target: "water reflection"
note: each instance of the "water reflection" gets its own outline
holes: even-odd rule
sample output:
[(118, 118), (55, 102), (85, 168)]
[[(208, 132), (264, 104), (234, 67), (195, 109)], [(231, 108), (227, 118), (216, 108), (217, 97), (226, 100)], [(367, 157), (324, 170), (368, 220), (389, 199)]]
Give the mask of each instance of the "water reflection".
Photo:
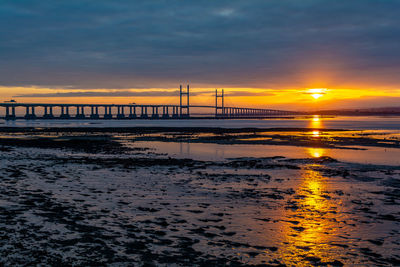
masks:
[(315, 130), (313, 131), (312, 132), (312, 136), (315, 137), (320, 137), (320, 131), (316, 130)]
[(319, 115), (314, 115), (310, 121), (308, 127), (314, 129), (311, 133), (312, 137), (317, 138), (319, 138), (321, 134), (319, 130), (319, 129), (323, 128), (322, 120), (321, 119)]
[(314, 115), (312, 119), (310, 121), (308, 127), (310, 128), (319, 129), (323, 128), (322, 120), (320, 116), (318, 115)]
[(326, 154), (326, 150), (323, 148), (307, 148), (307, 154), (312, 157), (314, 158), (318, 158), (324, 156)]
[[(311, 264), (307, 261), (313, 261), (330, 262), (339, 256), (338, 251), (329, 245), (333, 240), (340, 229), (338, 219), (341, 215), (338, 209), (340, 205), (337, 200), (333, 200), (327, 192), (331, 188), (328, 179), (312, 168), (314, 165), (309, 164), (303, 172), (301, 178), (301, 182), (298, 189), (296, 189), (297, 194), (288, 202), (289, 204), (285, 215), (286, 221), (283, 225), (283, 236), (282, 253), (281, 257), (284, 264), (300, 266)], [(315, 156), (323, 155), (323, 150), (316, 149), (309, 152)]]

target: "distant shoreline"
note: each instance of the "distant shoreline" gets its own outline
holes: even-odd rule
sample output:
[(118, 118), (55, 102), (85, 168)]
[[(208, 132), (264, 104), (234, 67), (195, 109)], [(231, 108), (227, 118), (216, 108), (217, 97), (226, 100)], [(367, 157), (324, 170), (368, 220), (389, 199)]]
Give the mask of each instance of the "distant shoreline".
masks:
[(83, 133), (81, 132), (102, 133), (106, 132), (117, 133), (132, 133), (136, 134), (145, 133), (175, 132), (186, 133), (242, 133), (267, 132), (308, 132), (311, 130), (316, 130), (333, 132), (342, 131), (353, 131), (349, 129), (345, 129), (303, 128), (249, 128), (233, 128), (211, 127), (0, 127), (0, 132), (4, 133), (25, 132), (37, 133), (50, 132), (76, 132)]

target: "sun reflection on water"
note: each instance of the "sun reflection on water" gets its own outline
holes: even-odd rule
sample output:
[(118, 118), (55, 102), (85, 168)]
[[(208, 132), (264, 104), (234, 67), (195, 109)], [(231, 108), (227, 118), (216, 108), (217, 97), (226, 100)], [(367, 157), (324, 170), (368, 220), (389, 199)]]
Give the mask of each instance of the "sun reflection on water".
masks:
[(307, 151), (308, 155), (309, 155), (314, 158), (319, 158), (325, 155), (325, 149), (321, 148), (307, 148)]
[(313, 131), (312, 132), (312, 136), (315, 137), (320, 137), (320, 131), (316, 130), (315, 130)]
[[(336, 219), (339, 215), (338, 209), (338, 204), (331, 200), (325, 191), (329, 190), (329, 184), (326, 177), (324, 177), (317, 171), (311, 168), (314, 166), (310, 164), (304, 171), (301, 178), (301, 183), (297, 192), (300, 192), (290, 200), (291, 205), (287, 210), (285, 216), (288, 223), (283, 223), (283, 229), (284, 239), (281, 251), (281, 256), (283, 263), (288, 265), (305, 266), (311, 264), (304, 259), (308, 258), (319, 259), (324, 262), (332, 261), (337, 256), (336, 252), (329, 248), (328, 244), (332, 242), (336, 232), (339, 228)], [(323, 154), (323, 150), (317, 149), (313, 150), (309, 149), (312, 155), (318, 156)]]
[(319, 115), (314, 115), (310, 121), (309, 126), (309, 128), (318, 129), (322, 128), (323, 126), (321, 118)]

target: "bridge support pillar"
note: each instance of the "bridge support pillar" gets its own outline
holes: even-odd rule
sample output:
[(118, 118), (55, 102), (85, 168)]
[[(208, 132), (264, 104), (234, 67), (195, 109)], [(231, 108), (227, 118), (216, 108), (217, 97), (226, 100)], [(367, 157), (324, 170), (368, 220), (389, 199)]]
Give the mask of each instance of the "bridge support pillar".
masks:
[(50, 106), (44, 106), (44, 112), (43, 119), (53, 119), (54, 115), (53, 117), (52, 107)]
[(166, 119), (169, 118), (169, 107), (167, 106), (163, 106), (163, 113), (162, 118)]
[(143, 119), (147, 119), (148, 117), (148, 113), (147, 106), (141, 106), (141, 116), (139, 116)]
[(124, 111), (124, 107), (122, 106), (118, 106), (117, 109), (118, 110), (117, 119), (123, 119), (125, 118)]
[(111, 106), (104, 106), (104, 113), (105, 111), (104, 115), (104, 119), (111, 119), (113, 118), (112, 113), (112, 111)]
[(91, 106), (91, 113), (90, 118), (93, 119), (99, 119), (98, 108), (97, 106)]
[(28, 107), (26, 107), (26, 113), (24, 117), (26, 118), (24, 119), (30, 119), (30, 108)]
[(35, 111), (35, 107), (33, 106), (29, 107), (28, 105), (26, 108), (26, 112), (25, 119), (31, 120), (36, 119)]
[(85, 119), (84, 108), (84, 106), (76, 106), (76, 110), (77, 110), (75, 118), (78, 119)]
[(63, 119), (68, 119), (70, 118), (69, 113), (69, 107), (67, 106), (61, 106), (61, 113), (60, 118)]
[(159, 117), (158, 110), (158, 106), (153, 106), (152, 109), (152, 119), (158, 119)]
[(136, 117), (136, 106), (131, 107), (133, 106), (130, 107), (130, 111), (129, 118), (131, 119), (135, 119)]
[(11, 115), (9, 119), (14, 120), (16, 119), (16, 110), (15, 106), (12, 106), (11, 109), (12, 113), (11, 111)]
[(172, 118), (176, 119), (177, 118), (179, 117), (178, 112), (178, 107), (174, 106), (171, 108), (173, 108), (172, 113)]
[(8, 120), (15, 120), (16, 118), (15, 110), (15, 106), (12, 106), (11, 109), (11, 115), (10, 112), (10, 108), (8, 105), (6, 108), (6, 114), (5, 119)]
[(6, 108), (6, 114), (5, 119), (8, 120), (15, 120), (16, 118), (15, 110), (15, 106), (12, 106), (11, 109), (11, 115), (10, 112), (10, 108), (8, 105)]

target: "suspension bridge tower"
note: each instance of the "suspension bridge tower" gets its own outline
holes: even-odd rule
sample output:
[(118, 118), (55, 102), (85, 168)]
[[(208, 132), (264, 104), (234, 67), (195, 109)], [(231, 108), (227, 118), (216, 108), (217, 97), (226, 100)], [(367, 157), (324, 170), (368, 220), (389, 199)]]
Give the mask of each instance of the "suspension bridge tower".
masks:
[[(218, 89), (216, 89), (215, 92), (215, 117), (223, 117), (225, 116), (224, 99), (224, 89), (220, 90), (222, 91), (221, 94), (218, 94)], [(220, 97), (221, 99), (221, 101), (219, 101), (218, 100)], [(222, 104), (219, 107), (219, 102)], [(220, 109), (220, 113), (219, 111)]]
[[(189, 106), (190, 108), (189, 99), (189, 85), (187, 85), (186, 90), (187, 91), (183, 91), (182, 85), (180, 85), (180, 117), (190, 117), (190, 111)], [(186, 95), (186, 104), (183, 104), (183, 102)]]

